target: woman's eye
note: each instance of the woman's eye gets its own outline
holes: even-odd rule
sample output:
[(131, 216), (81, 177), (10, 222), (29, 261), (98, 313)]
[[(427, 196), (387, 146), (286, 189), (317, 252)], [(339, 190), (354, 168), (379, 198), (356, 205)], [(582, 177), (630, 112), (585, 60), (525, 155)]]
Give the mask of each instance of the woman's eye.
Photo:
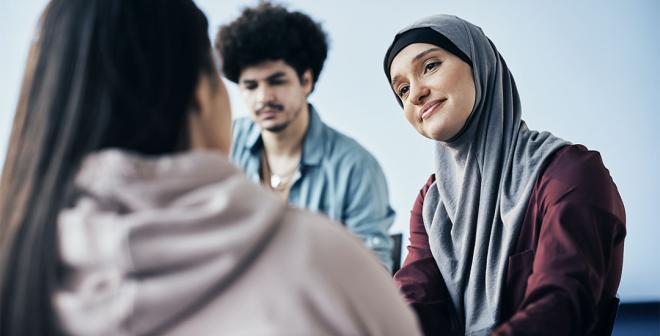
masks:
[(397, 91), (399, 97), (403, 97), (408, 91), (409, 90), (409, 86), (407, 85), (403, 85), (398, 89), (398, 93)]
[(436, 61), (432, 62), (430, 62), (425, 65), (424, 70), (425, 73), (433, 70), (438, 67), (441, 63), (442, 62)]

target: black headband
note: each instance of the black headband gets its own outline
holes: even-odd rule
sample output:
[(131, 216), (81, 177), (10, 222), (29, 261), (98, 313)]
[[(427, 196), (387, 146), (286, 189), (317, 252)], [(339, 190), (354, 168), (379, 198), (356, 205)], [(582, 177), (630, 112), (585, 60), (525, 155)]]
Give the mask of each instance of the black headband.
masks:
[[(388, 84), (391, 84), (390, 68), (394, 57), (403, 49), (409, 45), (415, 43), (428, 43), (440, 47), (461, 59), (472, 67), (472, 63), (468, 56), (463, 52), (452, 42), (446, 37), (440, 33), (429, 27), (423, 27), (409, 30), (396, 36), (394, 41), (385, 54), (384, 63), (384, 70), (388, 80)], [(402, 103), (398, 96), (395, 95), (400, 105), (402, 105)]]

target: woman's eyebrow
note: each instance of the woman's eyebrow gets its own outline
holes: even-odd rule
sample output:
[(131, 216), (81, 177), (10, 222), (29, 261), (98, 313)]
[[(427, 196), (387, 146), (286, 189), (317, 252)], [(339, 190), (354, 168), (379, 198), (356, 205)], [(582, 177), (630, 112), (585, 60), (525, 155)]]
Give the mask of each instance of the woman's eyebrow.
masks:
[(440, 51), (443, 49), (438, 47), (434, 47), (429, 49), (428, 49), (418, 54), (412, 59), (412, 63), (416, 63), (417, 62), (422, 58), (428, 54), (435, 51)]

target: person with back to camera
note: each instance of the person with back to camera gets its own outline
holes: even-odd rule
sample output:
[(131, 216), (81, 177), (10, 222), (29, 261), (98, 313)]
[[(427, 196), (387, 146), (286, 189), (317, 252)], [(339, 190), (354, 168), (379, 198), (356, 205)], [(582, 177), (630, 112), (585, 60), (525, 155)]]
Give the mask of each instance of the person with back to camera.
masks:
[(367, 150), (354, 140), (325, 124), (316, 109), (308, 100), (316, 85), (327, 55), (327, 37), (320, 25), (307, 15), (269, 2), (261, 2), (258, 6), (245, 8), (237, 19), (221, 27), (216, 38), (216, 48), (221, 58), (223, 74), (231, 81), (237, 83), (242, 98), (251, 115), (234, 121), (231, 159), (254, 181), (277, 193), (282, 199), (297, 207), (322, 213), (342, 224), (351, 232), (363, 240), (364, 244), (377, 255), (388, 269), (392, 268), (392, 251), (393, 243), (388, 233), (396, 215), (390, 204), (386, 178), (378, 162)]
[(625, 233), (625, 210), (618, 191), (598, 152), (562, 140), (549, 133), (530, 130), (521, 118), (522, 108), (513, 77), (502, 57), (480, 28), (455, 16), (437, 15), (419, 21), (397, 33), (385, 56), (383, 69), (407, 120), (419, 133), (435, 142), (435, 169), (415, 201), (411, 215), (409, 253), (401, 269), (395, 275), (395, 281), (411, 306), (415, 309), (426, 335), (601, 335), (610, 334), (618, 301), (616, 294), (621, 276)]
[(227, 93), (214, 65), (205, 15), (189, 0), (52, 0), (44, 11), (28, 59), (0, 185), (0, 336), (69, 335), (419, 335), (414, 314), (405, 304), (380, 263), (357, 239), (324, 217), (289, 208), (274, 195), (253, 184), (227, 159), (231, 138), (231, 115)]

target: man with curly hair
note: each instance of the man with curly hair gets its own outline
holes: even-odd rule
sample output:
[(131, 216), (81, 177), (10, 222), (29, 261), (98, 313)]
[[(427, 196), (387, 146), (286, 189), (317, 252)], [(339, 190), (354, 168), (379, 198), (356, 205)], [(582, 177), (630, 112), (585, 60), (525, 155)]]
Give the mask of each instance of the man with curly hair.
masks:
[(251, 117), (235, 120), (233, 132), (232, 160), (256, 181), (271, 189), (294, 206), (324, 213), (331, 218), (344, 224), (346, 228), (363, 240), (366, 246), (374, 251), (388, 269), (392, 267), (391, 249), (393, 244), (387, 232), (396, 216), (389, 203), (388, 187), (382, 169), (374, 157), (354, 140), (323, 123), (317, 111), (308, 101), (321, 72), (328, 51), (327, 38), (321, 26), (304, 13), (288, 10), (282, 6), (263, 1), (255, 7), (245, 9), (236, 20), (220, 28), (215, 45), (221, 59), (223, 72), (227, 79), (238, 84), (241, 95), (251, 113)]

